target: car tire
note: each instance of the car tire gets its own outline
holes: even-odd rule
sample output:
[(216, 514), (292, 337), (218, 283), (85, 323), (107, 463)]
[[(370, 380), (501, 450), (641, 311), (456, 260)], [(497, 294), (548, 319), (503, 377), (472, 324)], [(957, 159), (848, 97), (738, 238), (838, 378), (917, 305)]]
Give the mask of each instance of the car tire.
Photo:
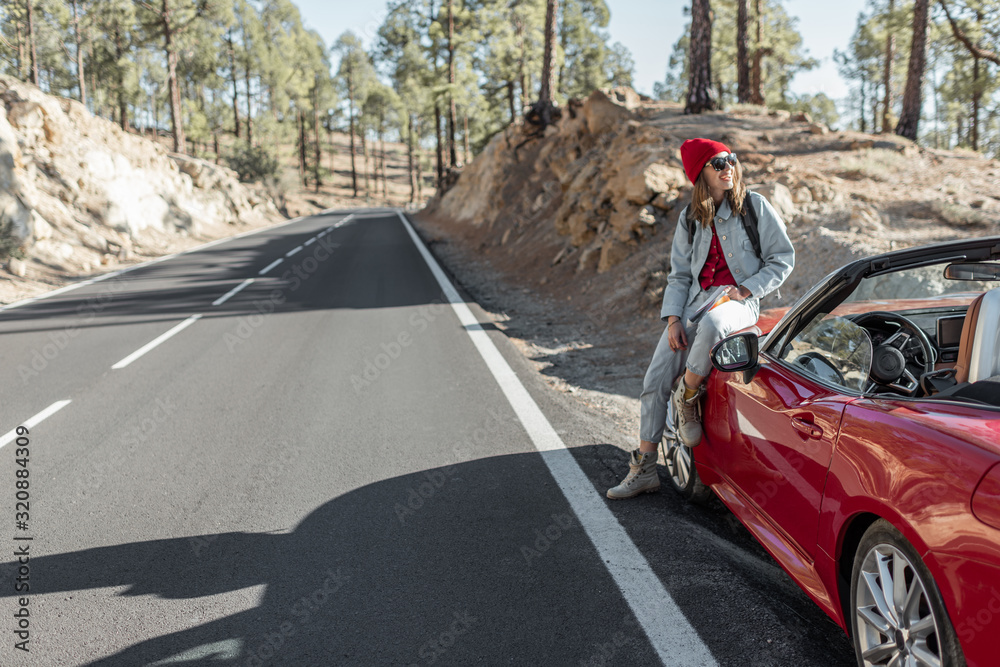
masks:
[[(939, 591), (930, 572), (915, 549), (892, 524), (880, 518), (866, 531), (855, 554), (852, 572), (849, 615), (853, 642), (859, 667), (872, 667), (893, 664), (939, 664), (943, 667), (965, 667), (965, 661), (953, 626), (949, 618)], [(915, 662), (905, 662), (899, 658), (901, 654), (915, 656)], [(924, 652), (939, 662), (920, 661)], [(904, 587), (895, 585), (900, 576), (904, 579)], [(894, 599), (888, 604), (887, 594)]]
[(692, 449), (682, 444), (678, 439), (667, 436), (661, 442), (661, 451), (671, 484), (684, 499), (695, 504), (705, 504), (712, 495), (712, 490), (700, 480), (694, 460)]

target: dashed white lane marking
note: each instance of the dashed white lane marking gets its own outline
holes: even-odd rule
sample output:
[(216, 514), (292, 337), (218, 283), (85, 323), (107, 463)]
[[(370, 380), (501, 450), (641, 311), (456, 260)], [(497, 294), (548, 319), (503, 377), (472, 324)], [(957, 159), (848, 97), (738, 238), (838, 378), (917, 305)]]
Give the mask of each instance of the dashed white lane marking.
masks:
[(192, 324), (202, 317), (202, 314), (192, 316), (137, 350), (112, 366), (112, 369), (121, 369), (126, 367), (134, 361)]
[(244, 289), (254, 282), (256, 280), (251, 278), (245, 280), (221, 297), (212, 302), (212, 306), (219, 306)]
[[(70, 403), (72, 400), (63, 400), (55, 402), (47, 408), (21, 424), (23, 426), (29, 429), (35, 426)], [(1, 437), (0, 438), (0, 448), (12, 442), (17, 436), (17, 427)]]
[(304, 246), (308, 246), (315, 242), (317, 239), (317, 237), (312, 237), (304, 243)]
[(283, 258), (279, 258), (258, 272), (259, 275), (264, 275), (268, 273), (272, 269), (279, 265), (283, 262)]
[(301, 251), (303, 247), (304, 246), (300, 245), (295, 248), (294, 248), (285, 254), (285, 258), (290, 257)]
[(397, 210), (397, 214), (452, 305), (454, 311), (465, 328), (575, 513), (662, 662), (677, 667), (713, 667), (717, 665), (713, 656), (623, 528), (589, 480), (550, 423), (527, 391), (401, 212)]

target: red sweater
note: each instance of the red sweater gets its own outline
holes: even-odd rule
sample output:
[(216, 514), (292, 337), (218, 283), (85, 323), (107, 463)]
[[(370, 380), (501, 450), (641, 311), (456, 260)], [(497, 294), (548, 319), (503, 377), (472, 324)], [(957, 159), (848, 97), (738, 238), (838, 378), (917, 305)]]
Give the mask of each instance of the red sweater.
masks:
[(702, 289), (707, 290), (719, 285), (736, 285), (736, 282), (729, 268), (714, 225), (712, 225), (712, 242), (707, 259), (699, 276), (699, 281)]

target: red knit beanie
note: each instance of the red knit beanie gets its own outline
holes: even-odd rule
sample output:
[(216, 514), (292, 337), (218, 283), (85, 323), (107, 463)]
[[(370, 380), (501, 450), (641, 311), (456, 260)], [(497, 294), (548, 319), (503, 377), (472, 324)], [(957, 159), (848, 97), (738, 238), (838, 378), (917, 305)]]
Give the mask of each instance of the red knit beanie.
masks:
[(680, 148), (681, 156), (685, 171), (690, 181), (694, 183), (705, 166), (712, 157), (721, 152), (731, 152), (729, 148), (722, 143), (702, 138), (696, 138), (685, 141)]

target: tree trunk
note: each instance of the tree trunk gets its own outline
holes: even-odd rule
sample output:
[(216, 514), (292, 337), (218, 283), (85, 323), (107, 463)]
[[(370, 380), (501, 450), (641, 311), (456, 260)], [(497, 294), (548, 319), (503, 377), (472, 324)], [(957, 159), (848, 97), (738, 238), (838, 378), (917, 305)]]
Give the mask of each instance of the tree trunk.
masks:
[(384, 138), (384, 120), (380, 118), (379, 129), (379, 134), (378, 138), (379, 142), (379, 156), (381, 165), (383, 192), (384, 199), (388, 202), (388, 190), (386, 160), (386, 154)]
[(971, 148), (975, 151), (979, 151), (979, 112), (983, 93), (982, 86), (980, 82), (980, 58), (974, 56), (973, 77), (973, 92), (972, 107), (970, 113), (970, 130)]
[(764, 55), (764, 49), (762, 45), (763, 34), (762, 33), (762, 13), (761, 0), (755, 0), (755, 14), (756, 40), (751, 71), (751, 104), (764, 105), (765, 101), (762, 92), (762, 59)]
[(86, 107), (87, 100), (82, 43), (83, 42), (81, 34), (78, 10), (78, 0), (72, 0), (74, 34), (76, 49), (76, 62), (78, 86), (80, 91), (80, 102)]
[(941, 124), (939, 96), (938, 86), (936, 78), (936, 62), (931, 65), (930, 70), (932, 78), (932, 87), (934, 99), (934, 116), (935, 120), (934, 127), (934, 145), (935, 149), (940, 148), (940, 133), (939, 129)]
[(353, 104), (354, 100), (353, 81), (352, 69), (349, 62), (347, 71), (348, 81), (349, 105), (349, 135), (351, 162), (351, 173), (353, 193), (353, 197), (357, 198), (358, 192), (356, 161), (355, 132), (355, 125)]
[(234, 132), (236, 139), (241, 139), (241, 125), (239, 108), (238, 103), (238, 91), (235, 61), (235, 50), (232, 38), (232, 31), (228, 30), (226, 38), (228, 55), (230, 64), (233, 102), (234, 128)]
[(750, 71), (748, 52), (748, 0), (738, 0), (737, 33), (737, 57), (736, 61), (738, 84), (738, 102), (742, 104), (751, 102), (752, 96), (751, 92)]
[(213, 132), (213, 148), (215, 155), (215, 164), (221, 164), (220, 148), (218, 132)]
[(304, 188), (308, 187), (307, 174), (306, 147), (305, 120), (300, 106), (297, 102), (296, 107), (296, 114), (298, 130), (298, 165), (300, 177)]
[(314, 152), (314, 182), (315, 192), (318, 193), (322, 184), (321, 169), (321, 152), (320, 125), (319, 107), (318, 86), (318, 82), (314, 85), (313, 92), (313, 110), (314, 132), (315, 143)]
[(366, 195), (366, 198), (369, 197), (371, 190), (369, 178), (369, 174), (370, 170), (369, 165), (369, 152), (367, 138), (367, 133), (363, 128), (360, 136), (363, 158), (363, 169), (364, 191)]
[(516, 122), (516, 113), (515, 100), (514, 85), (514, 81), (508, 81), (506, 84), (509, 111), (511, 118), (511, 123)]
[(25, 66), (27, 57), (26, 54), (25, 37), (22, 31), (22, 27), (20, 22), (15, 22), (15, 33), (17, 57), (16, 70), (18, 79), (25, 79)]
[(539, 103), (552, 105), (553, 81), (556, 75), (555, 68), (556, 16), (558, 11), (558, 0), (547, 0), (543, 64), (541, 76), (541, 88), (539, 96)]
[(866, 94), (865, 96), (866, 86), (863, 78), (859, 87), (860, 93), (859, 113), (860, 123), (860, 132), (864, 133), (867, 131), (867, 127), (865, 115), (866, 103)]
[(895, 35), (892, 27), (895, 0), (888, 0), (888, 15), (886, 29), (887, 34), (886, 41), (886, 50), (883, 80), (884, 98), (881, 133), (888, 133), (892, 131), (891, 122), (892, 96), (892, 67), (895, 56)]
[(463, 114), (463, 142), (464, 156), (463, 160), (465, 165), (468, 165), (470, 161), (470, 153), (469, 128), (469, 123), (468, 114)]
[(416, 177), (417, 195), (417, 201), (422, 200), (422, 187), (423, 183), (422, 172), (422, 162), (421, 164), (422, 156), (418, 145), (415, 151), (414, 157)]
[(878, 84), (876, 82), (873, 86), (873, 93), (871, 101), (872, 125), (872, 133), (876, 133), (878, 128), (879, 110), (880, 102), (877, 87), (878, 89)]
[(166, 57), (168, 65), (168, 79), (170, 95), (171, 123), (173, 135), (173, 152), (184, 153), (186, 149), (182, 112), (180, 88), (177, 76), (178, 55), (175, 50), (173, 27), (171, 23), (171, 12), (168, 0), (162, 0), (162, 12), (160, 16), (164, 32)]
[(906, 86), (905, 87), (901, 114), (896, 130), (896, 134), (917, 141), (922, 102), (922, 85), (925, 66), (926, 37), (928, 13), (928, 0), (916, 0), (914, 7), (913, 34)]
[[(124, 72), (119, 69), (118, 74), (117, 89), (118, 101), (119, 123), (122, 130), (127, 132), (130, 129), (124, 80)], [(117, 61), (120, 62), (124, 59), (124, 48), (122, 40), (121, 28), (120, 23), (116, 21), (114, 29), (114, 37), (115, 53)]]
[(33, 4), (34, 0), (26, 0), (27, 12), (27, 38), (31, 64), (30, 75), (30, 82), (37, 86), (39, 85), (39, 79), (36, 43), (34, 33), (34, 13)]
[(410, 203), (416, 203), (416, 192), (417, 186), (416, 173), (414, 161), (414, 141), (413, 118), (412, 114), (407, 114), (407, 143), (408, 165), (408, 176), (410, 187)]
[(712, 89), (711, 66), (711, 10), (709, 0), (693, 0), (690, 45), (689, 68), (689, 85), (684, 113), (696, 114), (717, 108), (717, 100)]
[(245, 64), (244, 78), (246, 89), (246, 97), (247, 105), (246, 116), (247, 138), (248, 145), (253, 145), (253, 120), (251, 103), (252, 99), (251, 86), (251, 76), (252, 64), (250, 63), (249, 50), (247, 56), (247, 60)]
[(435, 121), (436, 143), (437, 188), (440, 190), (443, 182), (444, 172), (444, 164), (442, 139), (441, 116), (439, 102), (435, 100)]
[(518, 67), (518, 83), (520, 90), (520, 107), (522, 111), (526, 105), (529, 98), (528, 93), (525, 87), (525, 67), (526, 49), (523, 37), (523, 23), (520, 19), (516, 19), (514, 23), (519, 52)]
[(455, 167), (457, 162), (456, 145), (456, 106), (454, 98), (455, 76), (454, 51), (454, 29), (453, 0), (448, 0), (448, 40), (447, 44), (448, 58), (449, 107), (448, 112), (448, 138), (449, 162), (451, 167)]

